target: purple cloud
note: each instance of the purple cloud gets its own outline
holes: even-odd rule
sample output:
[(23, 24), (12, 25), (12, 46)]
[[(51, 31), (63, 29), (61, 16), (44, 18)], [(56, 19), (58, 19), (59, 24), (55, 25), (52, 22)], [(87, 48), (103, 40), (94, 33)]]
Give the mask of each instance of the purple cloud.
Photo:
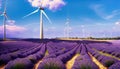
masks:
[(56, 10), (60, 8), (66, 4), (64, 1), (65, 0), (28, 0), (28, 2), (30, 2), (33, 7), (40, 7), (47, 8), (51, 10)]
[[(13, 20), (8, 20), (7, 23), (6, 28), (7, 32), (7, 36), (8, 35), (13, 37), (14, 35), (16, 37), (20, 35), (28, 30), (26, 28), (21, 26), (15, 25), (15, 21)], [(0, 26), (0, 35), (3, 35), (3, 29), (4, 31), (3, 26), (4, 25)], [(16, 35), (17, 35), (17, 36), (16, 36)]]

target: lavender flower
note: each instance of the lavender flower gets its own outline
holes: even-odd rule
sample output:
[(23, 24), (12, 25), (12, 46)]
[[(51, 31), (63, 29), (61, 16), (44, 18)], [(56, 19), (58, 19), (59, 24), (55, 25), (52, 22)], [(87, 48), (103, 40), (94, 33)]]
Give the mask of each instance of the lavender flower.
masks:
[(116, 62), (118, 63), (115, 63), (111, 66), (107, 69), (120, 69), (120, 62)]
[(41, 62), (43, 63), (40, 63), (38, 69), (65, 69), (65, 65), (58, 59), (54, 58), (47, 58), (49, 59), (45, 59)]
[(5, 69), (33, 69), (33, 64), (29, 59), (23, 58), (21, 59), (19, 58), (13, 61), (10, 61), (5, 67)]

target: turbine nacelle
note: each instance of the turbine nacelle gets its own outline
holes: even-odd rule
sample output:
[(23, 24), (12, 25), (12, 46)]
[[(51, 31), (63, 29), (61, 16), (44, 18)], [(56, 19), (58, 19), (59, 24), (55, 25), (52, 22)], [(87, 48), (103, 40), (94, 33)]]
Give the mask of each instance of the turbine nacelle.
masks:
[(40, 7), (40, 10), (44, 10), (44, 8)]
[(4, 15), (6, 15), (6, 12), (3, 12)]

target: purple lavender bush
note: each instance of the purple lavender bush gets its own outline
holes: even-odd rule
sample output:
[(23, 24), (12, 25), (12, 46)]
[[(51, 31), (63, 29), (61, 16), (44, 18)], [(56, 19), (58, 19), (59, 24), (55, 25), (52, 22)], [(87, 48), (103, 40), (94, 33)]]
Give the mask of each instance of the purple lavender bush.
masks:
[(73, 65), (72, 69), (99, 69), (99, 68), (96, 64), (89, 60), (82, 60), (80, 61), (75, 61), (74, 65)]
[(25, 58), (17, 58), (16, 60), (8, 62), (8, 63), (5, 67), (5, 69), (33, 69), (33, 64), (29, 59)]
[(120, 62), (116, 62), (118, 63), (115, 63), (111, 66), (107, 69), (120, 69)]
[(37, 62), (37, 58), (35, 54), (34, 55), (30, 55), (27, 57), (26, 58), (30, 60), (32, 63), (36, 63)]
[(49, 59), (44, 59), (39, 65), (38, 69), (65, 69), (65, 65), (58, 59), (54, 58), (47, 58)]
[(82, 48), (80, 54), (83, 55), (87, 53), (87, 50), (85, 46), (86, 45), (82, 45)]
[(73, 48), (75, 49), (69, 50), (71, 51), (64, 53), (66, 54), (63, 54), (57, 57), (59, 59), (64, 63), (65, 63), (73, 57), (76, 52), (77, 47)]
[(0, 65), (5, 64), (6, 64), (11, 60), (12, 60), (11, 56), (8, 54), (2, 54), (0, 57)]
[(100, 61), (104, 66), (109, 67), (115, 63), (119, 61), (120, 60), (115, 59), (110, 57), (104, 56), (104, 58)]
[(86, 55), (81, 55), (76, 58), (73, 66), (72, 69), (99, 69), (99, 67), (93, 62), (88, 54), (84, 54)]

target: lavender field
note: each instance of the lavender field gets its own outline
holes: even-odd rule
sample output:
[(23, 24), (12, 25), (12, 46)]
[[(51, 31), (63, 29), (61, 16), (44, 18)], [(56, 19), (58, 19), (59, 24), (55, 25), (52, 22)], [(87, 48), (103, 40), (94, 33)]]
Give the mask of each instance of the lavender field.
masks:
[(103, 41), (78, 40), (74, 41), (70, 40), (69, 41), (61, 40), (19, 40), (15, 41), (0, 41), (0, 69), (120, 69), (120, 41), (109, 41), (111, 42)]

